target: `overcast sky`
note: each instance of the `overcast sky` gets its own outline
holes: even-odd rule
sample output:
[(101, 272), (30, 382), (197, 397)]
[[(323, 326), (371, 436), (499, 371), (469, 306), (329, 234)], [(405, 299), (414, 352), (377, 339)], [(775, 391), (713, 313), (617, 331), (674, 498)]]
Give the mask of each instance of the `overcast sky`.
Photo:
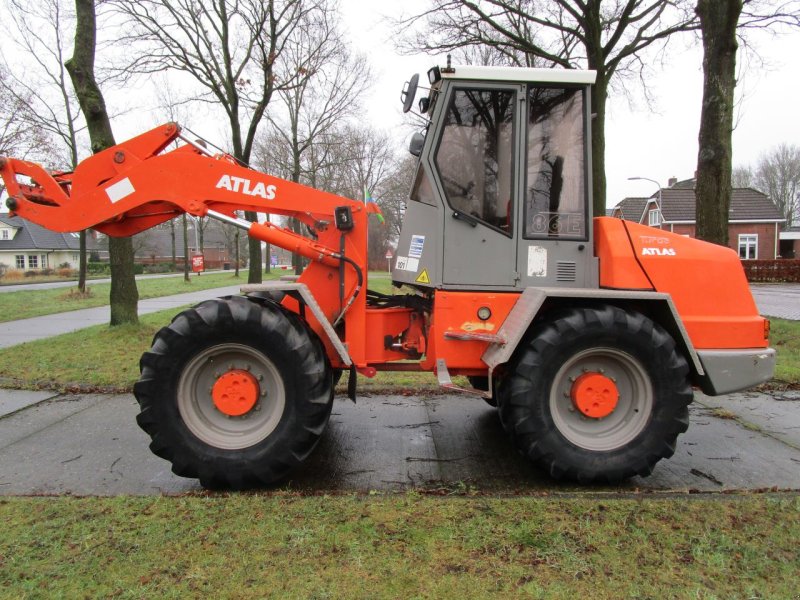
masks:
[[(656, 180), (664, 187), (671, 176), (684, 179), (693, 177), (697, 159), (697, 142), (702, 94), (702, 50), (688, 35), (671, 46), (663, 59), (664, 67), (653, 68), (653, 76), (648, 80), (654, 105), (648, 106), (640, 92), (633, 87), (634, 106), (622, 95), (612, 95), (606, 128), (608, 205), (612, 206), (626, 196), (650, 196), (657, 186), (646, 181), (628, 181), (628, 177), (645, 177)], [(752, 64), (742, 72), (738, 93), (737, 121), (734, 136), (734, 165), (755, 163), (759, 156), (781, 142), (800, 144), (800, 32), (775, 38), (763, 34), (752, 40), (767, 64)], [(369, 106), (369, 114), (377, 125), (384, 126), (388, 117), (401, 124), (399, 93), (403, 83), (415, 71), (423, 75), (433, 64), (444, 64), (445, 58), (423, 55), (399, 57), (394, 47), (393, 33), (384, 18), (401, 10), (408, 14), (429, 5), (425, 0), (406, 0), (402, 3), (382, 1), (341, 0), (344, 22), (355, 46), (368, 53), (375, 69), (375, 90), (360, 101)]]

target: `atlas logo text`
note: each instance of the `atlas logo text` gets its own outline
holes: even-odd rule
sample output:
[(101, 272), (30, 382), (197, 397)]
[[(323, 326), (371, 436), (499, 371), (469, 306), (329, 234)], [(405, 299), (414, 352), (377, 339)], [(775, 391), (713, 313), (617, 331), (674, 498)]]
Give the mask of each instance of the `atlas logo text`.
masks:
[(676, 256), (676, 251), (672, 248), (642, 248), (642, 256)]
[(258, 196), (267, 200), (274, 200), (276, 193), (276, 185), (266, 185), (262, 182), (256, 182), (254, 186), (250, 179), (227, 175), (223, 175), (215, 187), (219, 189), (225, 189), (232, 192), (240, 193), (250, 196)]

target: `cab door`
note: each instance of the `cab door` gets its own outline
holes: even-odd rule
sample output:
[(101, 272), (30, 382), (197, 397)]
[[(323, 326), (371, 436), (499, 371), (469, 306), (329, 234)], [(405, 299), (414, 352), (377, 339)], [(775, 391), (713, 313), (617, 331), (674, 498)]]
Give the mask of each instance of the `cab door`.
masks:
[(524, 181), (518, 253), (522, 287), (597, 287), (597, 261), (593, 256), (593, 246), (589, 207), (591, 203), (589, 145), (589, 87), (579, 85), (529, 84), (525, 101), (524, 167), (522, 173)]
[(516, 214), (521, 190), (518, 182), (521, 164), (518, 142), (521, 137), (519, 107), (524, 98), (525, 88), (521, 85), (465, 83), (450, 87), (445, 113), (440, 125), (438, 145), (434, 154), (435, 175), (444, 196), (444, 209), (442, 268), (442, 282), (445, 287), (458, 288), (514, 287), (519, 278), (517, 271), (515, 232), (518, 228)]

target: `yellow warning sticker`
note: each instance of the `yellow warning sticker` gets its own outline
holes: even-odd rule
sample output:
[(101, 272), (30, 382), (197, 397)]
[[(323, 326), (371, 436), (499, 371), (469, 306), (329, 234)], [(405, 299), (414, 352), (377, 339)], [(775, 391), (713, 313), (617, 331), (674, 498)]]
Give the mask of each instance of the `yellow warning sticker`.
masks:
[(417, 277), (415, 281), (419, 283), (427, 284), (431, 283), (426, 269), (423, 269), (419, 276)]

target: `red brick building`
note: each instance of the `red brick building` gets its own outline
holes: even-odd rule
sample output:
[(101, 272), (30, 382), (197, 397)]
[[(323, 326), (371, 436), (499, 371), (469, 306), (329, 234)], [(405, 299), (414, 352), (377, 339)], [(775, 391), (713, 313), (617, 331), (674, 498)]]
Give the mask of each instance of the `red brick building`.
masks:
[[(750, 188), (735, 188), (732, 193), (729, 212), (729, 247), (737, 251), (742, 260), (761, 259), (774, 259), (780, 256), (780, 233), (785, 220), (781, 213), (767, 195)], [(611, 216), (628, 220), (691, 237), (696, 236), (696, 225), (694, 179), (678, 182), (670, 179), (670, 187), (664, 188), (649, 198), (626, 198), (616, 205), (612, 211)]]

